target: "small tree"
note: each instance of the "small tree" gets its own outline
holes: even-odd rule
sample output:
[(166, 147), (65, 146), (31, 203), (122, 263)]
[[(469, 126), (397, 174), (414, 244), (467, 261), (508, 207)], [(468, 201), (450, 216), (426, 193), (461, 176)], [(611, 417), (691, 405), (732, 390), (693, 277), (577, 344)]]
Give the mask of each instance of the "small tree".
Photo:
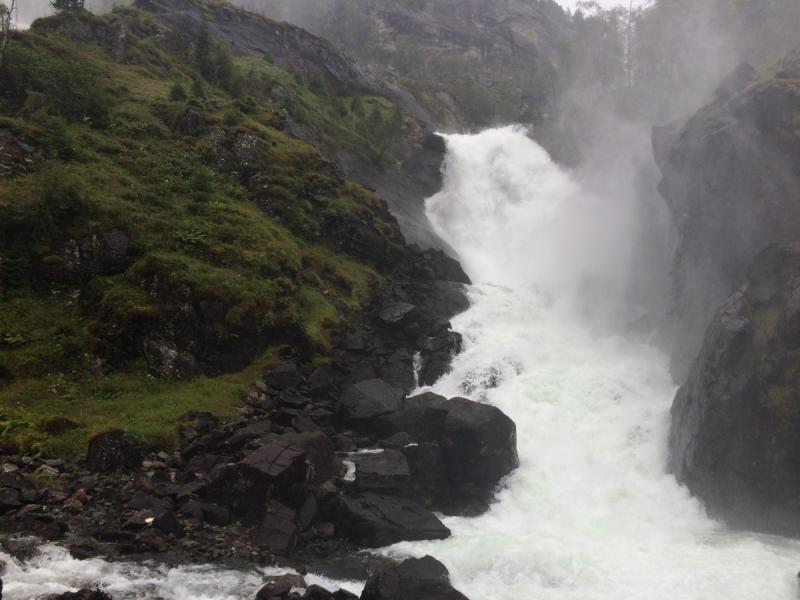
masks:
[(0, 68), (2, 68), (2, 62), (5, 49), (7, 42), (8, 31), (10, 30), (12, 18), (15, 8), (15, 0), (12, 0), (9, 8), (4, 3), (0, 4), (0, 30), (2, 33), (2, 45), (0, 48)]
[(195, 41), (194, 54), (194, 59), (195, 65), (202, 77), (208, 79), (211, 74), (213, 69), (212, 54), (212, 39), (205, 20), (203, 21), (197, 37)]
[(74, 12), (84, 10), (84, 6), (85, 0), (53, 0), (50, 4), (52, 8), (58, 12)]

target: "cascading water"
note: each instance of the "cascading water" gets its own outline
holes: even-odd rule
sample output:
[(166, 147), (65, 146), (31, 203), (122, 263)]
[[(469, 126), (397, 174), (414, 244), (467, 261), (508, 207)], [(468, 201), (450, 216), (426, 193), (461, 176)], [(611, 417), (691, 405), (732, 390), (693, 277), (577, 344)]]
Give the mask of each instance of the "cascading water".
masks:
[[(608, 330), (597, 326), (630, 312), (624, 303), (637, 224), (633, 203), (618, 197), (610, 201), (587, 194), (520, 130), (505, 128), (470, 136), (450, 136), (444, 191), (429, 200), (428, 213), (439, 234), (460, 253), (464, 267), (476, 284), (471, 288), (472, 308), (453, 320), (454, 329), (464, 334), (465, 351), (455, 359), (452, 371), (432, 388), (447, 397), (460, 395), (494, 403), (516, 422), (521, 466), (509, 477), (491, 509), (480, 518), (444, 518), (454, 536), (441, 542), (401, 543), (383, 551), (398, 556), (431, 554), (446, 564), (456, 587), (472, 600), (784, 600), (800, 598), (795, 574), (800, 565), (800, 542), (781, 538), (732, 532), (707, 518), (701, 505), (665, 473), (665, 451), (673, 389), (664, 355), (650, 347), (598, 332)], [(161, 568), (70, 559), (66, 550), (50, 547), (24, 567), (5, 555), (5, 598), (20, 600), (100, 582), (115, 599), (142, 598), (214, 600), (252, 598), (261, 583), (261, 574), (199, 567)], [(323, 580), (307, 575), (307, 582), (336, 588)], [(357, 593), (362, 586), (350, 582), (347, 587)]]
[[(623, 298), (635, 224), (633, 205), (589, 196), (550, 160), (544, 151), (516, 128), (504, 128), (470, 136), (450, 136), (444, 191), (428, 200), (428, 213), (438, 233), (460, 253), (463, 265), (476, 285), (471, 289), (472, 308), (453, 320), (453, 327), (464, 335), (465, 351), (455, 359), (452, 371), (431, 389), (446, 396), (464, 395), (497, 405), (516, 422), (521, 467), (510, 476), (490, 511), (479, 518), (445, 518), (454, 535), (444, 542), (402, 543), (387, 551), (399, 555), (433, 554), (449, 567), (455, 586), (473, 600), (550, 599), (667, 600), (797, 599), (800, 542), (774, 537), (732, 532), (706, 517), (703, 507), (665, 471), (669, 410), (674, 393), (665, 356), (656, 349), (614, 336), (593, 336), (596, 320), (615, 313)], [(586, 306), (603, 307), (587, 315)]]

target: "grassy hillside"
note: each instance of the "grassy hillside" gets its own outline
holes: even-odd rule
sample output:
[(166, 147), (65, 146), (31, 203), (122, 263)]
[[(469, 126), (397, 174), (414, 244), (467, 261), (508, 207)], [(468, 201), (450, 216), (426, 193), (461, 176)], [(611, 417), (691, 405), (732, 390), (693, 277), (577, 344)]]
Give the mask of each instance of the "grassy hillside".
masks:
[[(264, 365), (294, 351), (310, 364), (326, 361), (334, 332), (368, 301), (367, 279), (385, 274), (393, 261), (378, 256), (372, 264), (336, 251), (341, 223), (364, 223), (383, 237), (387, 254), (402, 252), (399, 233), (372, 192), (341, 179), (331, 160), (337, 148), (356, 150), (387, 166), (392, 164), (413, 122), (383, 98), (336, 98), (316, 76), (309, 81), (277, 68), (270, 59), (236, 59), (215, 40), (193, 41), (157, 26), (148, 15), (127, 7), (104, 17), (68, 13), (37, 21), (30, 31), (12, 34), (0, 72), (0, 145), (0, 227), (0, 441), (60, 455), (82, 450), (91, 432), (121, 426), (148, 443), (175, 444), (180, 420), (190, 408), (231, 415), (246, 385), (258, 378)], [(141, 349), (154, 338), (181, 350), (182, 336), (235, 348), (240, 335), (253, 360), (198, 367), (192, 378), (165, 377)], [(84, 259), (92, 252), (109, 254), (102, 241), (118, 230), (130, 237), (125, 259), (91, 270)], [(200, 333), (175, 331), (186, 305), (218, 315)], [(287, 117), (313, 134), (317, 147), (282, 134)], [(84, 265), (74, 265), (75, 248), (81, 248)]]

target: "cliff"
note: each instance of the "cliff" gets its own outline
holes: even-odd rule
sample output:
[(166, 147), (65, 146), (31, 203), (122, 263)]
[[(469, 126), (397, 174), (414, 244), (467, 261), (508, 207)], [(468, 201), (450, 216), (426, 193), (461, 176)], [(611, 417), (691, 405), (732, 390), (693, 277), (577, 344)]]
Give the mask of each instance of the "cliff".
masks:
[(800, 90), (800, 61), (794, 52), (771, 72), (759, 75), (748, 65), (742, 65), (719, 85), (714, 100), (700, 110), (680, 128), (668, 127), (654, 128), (653, 147), (663, 177), (658, 189), (668, 204), (677, 233), (677, 243), (672, 265), (671, 308), (664, 329), (671, 355), (671, 366), (676, 382), (684, 381), (690, 365), (702, 342), (702, 334), (718, 306), (742, 284), (747, 266), (760, 249), (770, 242), (787, 243), (800, 238)]
[(800, 356), (800, 248), (796, 245), (782, 247), (772, 245), (763, 250), (749, 266), (745, 285), (721, 306), (707, 330), (701, 351), (693, 363), (688, 380), (678, 391), (671, 411), (673, 419), (669, 441), (670, 469), (706, 506), (709, 513), (735, 526), (759, 531), (796, 536), (800, 534), (800, 399), (798, 392)]

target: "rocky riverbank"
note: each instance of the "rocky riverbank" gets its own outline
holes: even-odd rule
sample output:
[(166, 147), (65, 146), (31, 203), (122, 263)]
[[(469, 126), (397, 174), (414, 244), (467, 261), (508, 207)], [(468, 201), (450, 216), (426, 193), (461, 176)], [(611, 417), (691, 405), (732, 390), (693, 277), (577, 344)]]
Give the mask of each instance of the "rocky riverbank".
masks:
[[(468, 280), (456, 263), (441, 252), (410, 248), (411, 280), (373, 286), (371, 311), (341, 336), (331, 361), (311, 371), (293, 357), (265, 373), (243, 400), (238, 417), (224, 423), (208, 412), (191, 413), (193, 425), (182, 432), (181, 448), (171, 451), (146, 448), (125, 431), (106, 431), (91, 439), (86, 455), (69, 462), (28, 455), (5, 455), (0, 466), (1, 547), (18, 560), (32, 557), (43, 540), (65, 545), (76, 559), (151, 560), (169, 563), (218, 563), (234, 566), (275, 565), (338, 579), (369, 580), (364, 598), (420, 598), (429, 596), (387, 591), (411, 567), (395, 566), (390, 560), (360, 551), (405, 540), (445, 539), (450, 533), (433, 511), (449, 514), (479, 514), (486, 509), (501, 478), (517, 466), (515, 424), (498, 409), (462, 398), (449, 399), (430, 393), (407, 397), (414, 387), (433, 383), (448, 370), (450, 359), (461, 350), (461, 336), (452, 330), (448, 319), (469, 306), (462, 283)], [(277, 585), (266, 597), (288, 597), (293, 586)], [(450, 589), (443, 575), (435, 577), (437, 589)], [(305, 598), (330, 597), (308, 587)], [(463, 597), (454, 591), (440, 597)]]

